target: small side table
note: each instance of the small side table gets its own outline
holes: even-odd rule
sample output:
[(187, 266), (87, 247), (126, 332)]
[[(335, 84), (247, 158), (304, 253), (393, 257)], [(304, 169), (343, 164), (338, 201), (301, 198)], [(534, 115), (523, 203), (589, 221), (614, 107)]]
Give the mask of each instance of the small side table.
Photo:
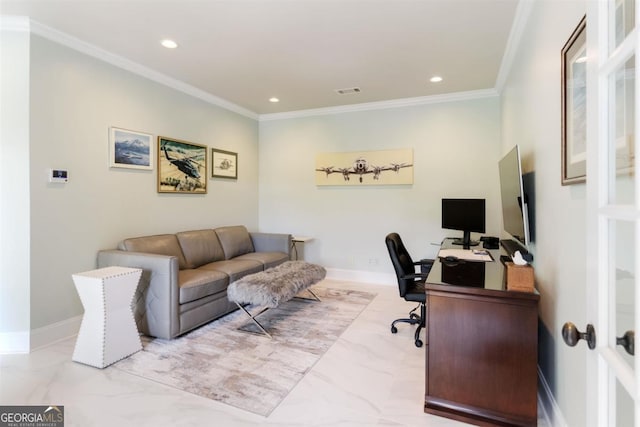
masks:
[(313, 237), (301, 236), (292, 236), (292, 249), (294, 256), (293, 260), (298, 260), (298, 252), (297, 243), (301, 243), (303, 244), (306, 242), (313, 240)]
[(120, 360), (142, 349), (141, 343), (131, 306), (132, 301), (142, 273), (142, 269), (113, 266), (72, 275), (76, 288), (85, 310), (73, 355), (72, 360), (99, 368), (103, 368)]

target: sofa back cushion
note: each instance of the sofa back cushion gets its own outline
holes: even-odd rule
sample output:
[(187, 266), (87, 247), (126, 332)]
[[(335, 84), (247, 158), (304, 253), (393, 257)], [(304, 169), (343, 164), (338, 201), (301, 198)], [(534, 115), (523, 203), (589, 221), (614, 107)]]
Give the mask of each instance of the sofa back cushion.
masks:
[(225, 259), (225, 255), (219, 241), (216, 233), (211, 229), (200, 230), (180, 232), (176, 234), (178, 240), (186, 260), (187, 268), (194, 269), (208, 263)]
[(224, 252), (226, 259), (230, 259), (250, 252), (254, 252), (254, 249), (252, 241), (248, 231), (244, 226), (228, 226), (226, 227), (221, 227), (214, 229), (217, 235)]
[(126, 251), (147, 253), (170, 256), (174, 256), (178, 258), (179, 265), (179, 269), (186, 269), (186, 261), (176, 236), (173, 234), (164, 234), (162, 235), (157, 235), (133, 238), (125, 239), (120, 243), (119, 248)]

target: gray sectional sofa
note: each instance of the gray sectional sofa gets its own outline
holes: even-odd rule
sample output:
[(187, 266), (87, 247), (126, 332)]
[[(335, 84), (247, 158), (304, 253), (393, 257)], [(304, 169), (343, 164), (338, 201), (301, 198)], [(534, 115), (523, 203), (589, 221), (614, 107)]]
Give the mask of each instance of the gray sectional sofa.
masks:
[(230, 226), (211, 229), (187, 231), (177, 233), (131, 238), (121, 241), (117, 249), (98, 251), (98, 267), (117, 266), (143, 268), (143, 273), (134, 300), (134, 316), (140, 332), (150, 336), (170, 339), (237, 309), (236, 305), (227, 300), (227, 288), (230, 283), (248, 274), (259, 272), (288, 260), (291, 246), (291, 235), (283, 234), (248, 232), (244, 226)]

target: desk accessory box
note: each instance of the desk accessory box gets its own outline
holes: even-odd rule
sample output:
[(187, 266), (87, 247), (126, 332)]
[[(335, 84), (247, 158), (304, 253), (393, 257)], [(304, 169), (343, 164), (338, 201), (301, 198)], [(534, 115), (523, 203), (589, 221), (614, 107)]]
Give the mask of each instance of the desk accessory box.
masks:
[(532, 266), (528, 265), (520, 266), (510, 262), (505, 262), (506, 270), (506, 282), (507, 290), (525, 292), (534, 292), (535, 287), (534, 274), (534, 270)]

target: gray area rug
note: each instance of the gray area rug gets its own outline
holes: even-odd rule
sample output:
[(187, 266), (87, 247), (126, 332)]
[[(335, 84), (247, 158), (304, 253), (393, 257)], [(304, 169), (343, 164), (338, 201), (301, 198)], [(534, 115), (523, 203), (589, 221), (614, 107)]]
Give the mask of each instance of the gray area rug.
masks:
[[(176, 339), (168, 340), (143, 337), (143, 350), (112, 366), (122, 371), (264, 416), (269, 415), (372, 300), (376, 294), (366, 292), (336, 289), (312, 288), (321, 301), (295, 298), (265, 312), (256, 319), (272, 334), (273, 340), (258, 333), (258, 329), (245, 314), (239, 310)], [(247, 306), (252, 313), (258, 308)]]

